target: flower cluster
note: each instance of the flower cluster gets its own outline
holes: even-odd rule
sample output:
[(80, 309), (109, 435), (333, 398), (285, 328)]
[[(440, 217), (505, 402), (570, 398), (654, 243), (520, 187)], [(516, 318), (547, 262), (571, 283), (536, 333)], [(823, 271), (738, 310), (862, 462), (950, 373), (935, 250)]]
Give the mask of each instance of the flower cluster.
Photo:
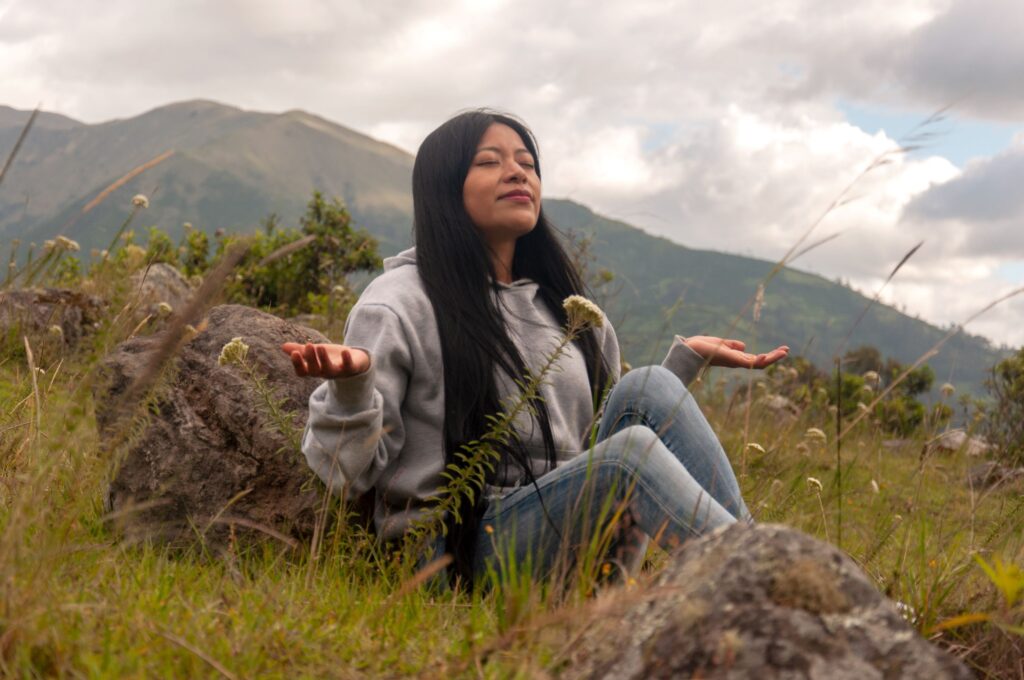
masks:
[(241, 337), (235, 337), (228, 343), (224, 345), (218, 358), (218, 364), (222, 366), (233, 364), (240, 364), (245, 360), (250, 346), (243, 342)]
[(823, 443), (823, 444), (827, 442), (827, 436), (822, 429), (815, 427), (811, 427), (806, 430), (804, 437), (806, 439)]
[(585, 327), (590, 326), (597, 328), (602, 327), (604, 318), (600, 309), (596, 304), (582, 296), (578, 295), (569, 295), (563, 302), (563, 307), (567, 313), (569, 324), (573, 326)]
[(58, 251), (76, 252), (80, 250), (80, 245), (75, 241), (64, 236), (58, 236), (54, 239), (44, 241), (43, 248), (45, 252)]

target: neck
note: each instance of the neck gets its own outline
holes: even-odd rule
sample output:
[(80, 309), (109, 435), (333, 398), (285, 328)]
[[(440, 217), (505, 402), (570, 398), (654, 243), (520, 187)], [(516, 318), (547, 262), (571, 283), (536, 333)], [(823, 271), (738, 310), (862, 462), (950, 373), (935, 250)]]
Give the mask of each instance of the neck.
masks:
[(490, 252), (492, 264), (496, 280), (501, 283), (509, 284), (513, 282), (512, 268), (515, 251), (515, 241), (504, 241), (500, 243), (492, 243), (487, 245)]

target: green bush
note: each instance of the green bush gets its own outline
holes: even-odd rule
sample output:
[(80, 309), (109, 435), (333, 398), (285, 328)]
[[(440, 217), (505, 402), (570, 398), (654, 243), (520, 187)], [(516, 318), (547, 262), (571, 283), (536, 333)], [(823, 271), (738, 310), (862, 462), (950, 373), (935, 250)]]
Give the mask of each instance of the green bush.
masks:
[[(265, 220), (263, 231), (254, 236), (248, 252), (239, 266), (239, 273), (228, 287), (228, 296), (232, 301), (254, 305), (284, 316), (306, 313), (326, 314), (330, 317), (344, 316), (356, 299), (347, 286), (347, 275), (360, 270), (371, 271), (381, 267), (381, 259), (377, 252), (377, 241), (366, 232), (352, 227), (350, 214), (337, 199), (327, 202), (319, 192), (314, 192), (298, 229), (280, 229), (276, 215), (272, 215)], [(220, 238), (217, 252), (223, 252), (232, 238)], [(304, 246), (298, 243), (308, 238)]]
[(1014, 464), (1024, 464), (1024, 347), (1013, 355), (1001, 361), (992, 367), (990, 376), (986, 381), (989, 399), (981, 403), (982, 428), (985, 435), (999, 452), (1001, 458)]

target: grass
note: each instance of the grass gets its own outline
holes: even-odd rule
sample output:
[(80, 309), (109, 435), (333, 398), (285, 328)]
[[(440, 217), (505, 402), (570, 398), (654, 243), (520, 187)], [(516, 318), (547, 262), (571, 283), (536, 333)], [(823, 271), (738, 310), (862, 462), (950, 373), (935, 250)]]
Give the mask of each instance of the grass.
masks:
[[(406, 586), (408, 575), (358, 531), (339, 522), (315, 560), (306, 544), (294, 550), (274, 541), (256, 545), (233, 544), (224, 556), (120, 541), (103, 508), (104, 487), (114, 459), (99, 446), (88, 382), (99, 351), (38, 353), (39, 368), (33, 381), (25, 352), (14, 345), (0, 363), (0, 671), (11, 676), (170, 676), (279, 677), (438, 676), (533, 677), (551, 672), (581, 610), (594, 605), (574, 593), (557, 595), (526, 579), (487, 594), (446, 593)], [(952, 617), (981, 613), (1009, 625), (1021, 625), (1021, 610), (1002, 607), (999, 591), (975, 561), (975, 555), (1017, 565), (1024, 563), (1024, 508), (1020, 488), (985, 491), (968, 487), (966, 469), (975, 461), (962, 454), (921, 453), (928, 431), (892, 449), (869, 423), (859, 424), (844, 442), (842, 489), (838, 488), (833, 444), (805, 434), (810, 426), (834, 433), (829, 414), (809, 411), (784, 424), (754, 401), (745, 429), (745, 400), (728, 400), (724, 391), (707, 386), (695, 391), (736, 464), (746, 455), (746, 472), (740, 480), (752, 511), (762, 521), (782, 522), (824, 539), (836, 539), (839, 517), (835, 499), (841, 490), (843, 544), (883, 592), (907, 605), (915, 626), (986, 674), (1017, 678), (1024, 638), (987, 620), (932, 632)], [(108, 326), (94, 342), (102, 350), (127, 324)], [(666, 557), (653, 554), (656, 569)]]
[[(93, 395), (99, 358), (133, 332), (146, 332), (131, 316), (132, 299), (123, 260), (107, 259), (82, 289), (109, 300), (108, 312), (90, 339), (72, 353), (47, 332), (0, 336), (0, 674), (21, 677), (362, 677), (367, 676), (540, 677), (555, 674), (583, 619), (601, 613), (601, 598), (590, 598), (591, 584), (568, 589), (535, 582), (515, 570), (505, 587), (473, 594), (418, 587), (419, 579), (354, 526), (338, 521), (315, 550), (309, 543), (294, 548), (272, 540), (259, 544), (232, 542), (226, 551), (213, 554), (199, 546), (184, 550), (121, 540), (104, 506), (105, 489), (122, 447), (101, 446), (95, 424)], [(1023, 677), (1024, 637), (1014, 629), (1024, 623), (1023, 607), (1007, 595), (1016, 582), (997, 583), (980, 564), (1024, 565), (1024, 502), (1021, 488), (971, 489), (966, 481), (971, 460), (963, 454), (922, 453), (933, 433), (924, 429), (894, 448), (870, 420), (838, 424), (826, 409), (810, 408), (788, 420), (766, 410), (756, 397), (775, 388), (767, 379), (747, 384), (754, 398), (730, 396), (719, 385), (698, 385), (696, 395), (736, 466), (748, 505), (759, 521), (785, 523), (824, 540), (839, 541), (883, 592), (902, 603), (914, 628), (991, 677)], [(648, 557), (655, 572), (669, 558), (655, 551)], [(842, 455), (837, 456), (835, 432), (843, 430)], [(39, 270), (56, 271), (57, 254)], [(828, 435), (809, 436), (810, 427)]]

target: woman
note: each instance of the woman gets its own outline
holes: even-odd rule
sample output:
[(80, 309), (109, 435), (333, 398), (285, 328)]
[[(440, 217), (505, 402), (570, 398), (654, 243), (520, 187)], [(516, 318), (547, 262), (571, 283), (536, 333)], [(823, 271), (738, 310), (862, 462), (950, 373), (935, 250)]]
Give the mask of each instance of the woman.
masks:
[[(585, 288), (542, 211), (540, 163), (534, 138), (525, 125), (510, 116), (483, 110), (459, 114), (430, 134), (419, 149), (413, 171), (414, 231), (416, 247), (386, 261), (385, 272), (368, 286), (347, 320), (344, 345), (284, 344), (298, 375), (327, 379), (313, 394), (302, 448), (312, 469), (335, 492), (356, 495), (376, 489), (376, 530), (384, 540), (399, 538), (425, 512), (428, 499), (443, 485), (442, 472), (462, 446), (479, 438), (504, 401), (518, 394), (517, 381), (541, 365), (562, 335), (567, 319), (561, 301)], [(741, 342), (710, 337), (676, 338), (662, 366), (633, 370), (619, 381), (619, 347), (611, 326), (605, 322), (582, 333), (546, 378), (532, 415), (520, 419), (476, 503), (464, 503), (461, 523), (448, 518), (447, 547), (459, 576), (473, 579), (510, 557), (543, 573), (605, 526), (609, 500), (622, 504), (637, 529), (669, 546), (723, 524), (750, 517), (723, 449), (685, 387), (705, 364), (762, 369), (787, 355), (787, 346), (759, 355), (747, 354)], [(596, 404), (613, 384), (604, 407), (594, 447), (588, 448)], [(622, 550), (641, 555), (645, 541), (623, 541)]]

